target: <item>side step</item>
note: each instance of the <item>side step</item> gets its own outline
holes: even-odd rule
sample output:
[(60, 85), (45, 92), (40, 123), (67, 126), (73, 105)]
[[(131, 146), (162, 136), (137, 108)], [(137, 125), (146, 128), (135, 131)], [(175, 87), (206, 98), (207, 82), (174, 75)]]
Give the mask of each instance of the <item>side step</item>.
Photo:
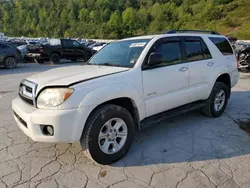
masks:
[(147, 118), (146, 118), (140, 122), (140, 129), (143, 129), (150, 126), (161, 122), (171, 118), (178, 115), (203, 107), (207, 104), (206, 101), (199, 101), (201, 102), (196, 102), (181, 106), (158, 114), (151, 116)]

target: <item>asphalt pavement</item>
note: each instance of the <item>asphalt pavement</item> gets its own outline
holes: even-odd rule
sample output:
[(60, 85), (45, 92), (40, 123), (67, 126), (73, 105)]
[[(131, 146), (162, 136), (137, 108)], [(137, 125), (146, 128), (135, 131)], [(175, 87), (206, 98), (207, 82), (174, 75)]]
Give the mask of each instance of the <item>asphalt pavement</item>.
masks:
[(11, 102), (17, 95), (18, 87), (21, 80), (36, 73), (63, 66), (79, 66), (81, 63), (70, 63), (66, 62), (58, 65), (20, 64), (17, 69), (9, 70), (0, 67), (0, 188), (14, 187), (19, 188), (101, 188), (111, 187), (120, 188), (141, 188), (145, 187), (166, 188), (216, 188), (234, 188), (239, 187), (250, 188), (250, 141), (249, 132), (239, 128), (250, 124), (250, 73), (241, 74), (241, 78), (237, 86), (233, 88), (231, 97), (225, 113), (220, 117), (215, 119), (203, 116), (198, 112), (190, 112), (167, 121), (156, 126), (152, 126), (142, 131), (137, 133), (135, 141), (129, 153), (120, 161), (110, 166), (99, 165), (85, 157), (79, 143), (69, 144), (59, 144), (37, 143), (28, 138), (17, 126), (12, 115)]

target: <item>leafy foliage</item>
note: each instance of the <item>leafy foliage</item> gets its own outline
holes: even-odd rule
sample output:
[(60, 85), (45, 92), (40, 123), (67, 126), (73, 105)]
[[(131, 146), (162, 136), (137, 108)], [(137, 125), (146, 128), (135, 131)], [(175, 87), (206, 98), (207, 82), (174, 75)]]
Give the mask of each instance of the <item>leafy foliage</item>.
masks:
[(48, 0), (0, 0), (0, 30), (10, 36), (25, 36), (34, 37), (38, 36), (59, 37), (107, 38), (121, 38), (130, 36), (163, 32), (170, 29), (205, 29), (216, 30), (224, 34), (246, 39), (250, 37), (250, 16), (249, 12), (250, 6), (250, 1), (246, 0)]

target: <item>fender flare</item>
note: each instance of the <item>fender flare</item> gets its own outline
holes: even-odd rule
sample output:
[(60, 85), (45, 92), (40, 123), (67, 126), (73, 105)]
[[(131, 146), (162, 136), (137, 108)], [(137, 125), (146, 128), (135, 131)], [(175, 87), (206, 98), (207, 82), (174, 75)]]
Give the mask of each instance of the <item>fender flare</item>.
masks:
[(79, 107), (90, 106), (99, 106), (99, 105), (111, 100), (121, 98), (128, 98), (132, 100), (134, 104), (138, 109), (140, 117), (144, 117), (145, 115), (145, 110), (144, 106), (143, 97), (140, 93), (133, 85), (121, 84), (116, 84), (114, 85), (101, 87), (89, 93), (84, 97), (79, 106)]
[(226, 67), (225, 66), (225, 65), (220, 65), (216, 67), (215, 66), (213, 73), (211, 75), (210, 83), (209, 86), (210, 86), (208, 90), (209, 92), (208, 96), (210, 96), (212, 90), (214, 86), (216, 81), (221, 75), (226, 74), (227, 74), (230, 76), (229, 72), (228, 74), (228, 68)]
[[(82, 100), (78, 108), (79, 111), (84, 110), (80, 113), (84, 113), (82, 117), (78, 117), (76, 121), (78, 125), (72, 136), (72, 138), (80, 138), (85, 127), (88, 118), (93, 111), (100, 105), (104, 104), (104, 103), (114, 99), (123, 98), (127, 98), (131, 99), (132, 103), (133, 103), (134, 107), (138, 112), (136, 115), (138, 119), (138, 122), (135, 122), (138, 124), (140, 120), (144, 118), (146, 113), (145, 112), (145, 107), (144, 102), (142, 99), (142, 97), (139, 92), (134, 86), (130, 85), (130, 86), (124, 84), (120, 84), (118, 85), (106, 86), (98, 88), (99, 89), (94, 90), (86, 95), (85, 96)], [(103, 98), (99, 96), (102, 94)], [(84, 126), (79, 126), (82, 125)]]

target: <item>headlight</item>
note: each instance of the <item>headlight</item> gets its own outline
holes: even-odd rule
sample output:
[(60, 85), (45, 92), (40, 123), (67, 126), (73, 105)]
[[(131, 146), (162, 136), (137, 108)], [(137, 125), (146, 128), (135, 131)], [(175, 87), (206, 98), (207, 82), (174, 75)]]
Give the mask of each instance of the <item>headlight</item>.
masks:
[(54, 107), (58, 106), (68, 99), (74, 91), (74, 89), (68, 88), (48, 88), (41, 92), (39, 96), (38, 95), (37, 103), (37, 107), (39, 108), (43, 108)]

